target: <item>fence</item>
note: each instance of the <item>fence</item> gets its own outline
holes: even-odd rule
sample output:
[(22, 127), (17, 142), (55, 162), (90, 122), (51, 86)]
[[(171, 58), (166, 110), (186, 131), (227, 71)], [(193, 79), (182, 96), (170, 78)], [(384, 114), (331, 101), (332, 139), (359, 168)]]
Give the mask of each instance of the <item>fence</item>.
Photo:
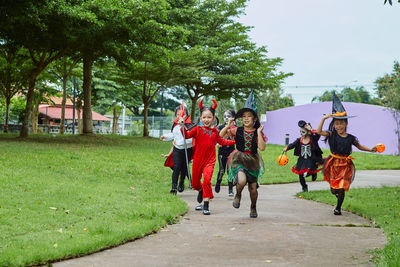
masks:
[[(139, 117), (125, 116), (125, 118), (120, 117), (118, 123), (117, 134), (122, 135), (139, 136), (143, 135), (144, 121), (143, 117)], [(149, 135), (156, 138), (157, 138), (164, 134), (170, 132), (173, 120), (173, 116), (167, 116), (163, 117), (157, 116), (148, 116)], [(40, 124), (38, 127), (38, 133), (47, 133), (53, 135), (59, 134), (59, 125), (55, 125)], [(93, 125), (93, 132), (97, 134), (112, 134), (112, 124), (103, 126)], [(9, 124), (8, 131), (12, 133), (19, 133), (21, 129), (22, 125), (18, 124)], [(72, 125), (64, 126), (64, 134), (72, 134)], [(78, 126), (75, 126), (75, 134), (79, 134), (79, 130)], [(4, 125), (0, 123), (0, 132), (3, 132)], [(32, 132), (31, 126), (28, 132)]]

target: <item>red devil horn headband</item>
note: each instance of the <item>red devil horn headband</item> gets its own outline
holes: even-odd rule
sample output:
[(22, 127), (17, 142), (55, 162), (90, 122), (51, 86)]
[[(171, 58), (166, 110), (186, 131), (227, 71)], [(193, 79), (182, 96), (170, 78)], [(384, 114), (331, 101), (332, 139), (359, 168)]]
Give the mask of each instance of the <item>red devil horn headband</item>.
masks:
[[(211, 108), (215, 110), (217, 108), (217, 104), (218, 105), (216, 100), (214, 99), (212, 99), (213, 103), (213, 106)], [(204, 98), (202, 98), (199, 102), (199, 108), (202, 109), (204, 108), (203, 103)]]
[(212, 107), (213, 110), (214, 108), (214, 111), (217, 107), (217, 101), (214, 99), (212, 99), (213, 103), (214, 103)]

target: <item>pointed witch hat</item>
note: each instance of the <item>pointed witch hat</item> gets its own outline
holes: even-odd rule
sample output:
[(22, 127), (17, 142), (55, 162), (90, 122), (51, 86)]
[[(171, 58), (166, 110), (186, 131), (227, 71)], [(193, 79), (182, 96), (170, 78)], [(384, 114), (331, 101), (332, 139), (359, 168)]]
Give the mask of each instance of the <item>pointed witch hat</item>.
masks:
[(346, 111), (343, 105), (340, 100), (335, 93), (333, 93), (332, 110), (332, 114), (334, 119), (345, 119), (354, 117), (356, 116), (348, 116)]
[(259, 124), (260, 125), (258, 117), (257, 110), (256, 101), (252, 90), (251, 92), (247, 99), (244, 107), (237, 112), (235, 116), (235, 120), (242, 117), (244, 112), (248, 111), (252, 113), (257, 120), (256, 123), (255, 128), (258, 128)]

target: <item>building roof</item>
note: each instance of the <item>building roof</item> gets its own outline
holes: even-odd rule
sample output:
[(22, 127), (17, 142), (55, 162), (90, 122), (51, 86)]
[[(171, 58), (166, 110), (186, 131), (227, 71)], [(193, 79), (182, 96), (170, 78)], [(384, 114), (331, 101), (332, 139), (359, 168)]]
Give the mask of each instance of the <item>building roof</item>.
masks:
[[(51, 119), (61, 119), (61, 107), (55, 107), (47, 105), (40, 105), (39, 108), (39, 112), (44, 115), (50, 118)], [(96, 112), (92, 111), (92, 120), (95, 121), (111, 121), (111, 119), (107, 118), (104, 116)], [(66, 107), (65, 110), (65, 119), (70, 120), (74, 119), (73, 118), (73, 108), (71, 107)], [(75, 119), (78, 119), (78, 115), (76, 111), (75, 114)], [(80, 118), (82, 118), (82, 109), (80, 113)]]

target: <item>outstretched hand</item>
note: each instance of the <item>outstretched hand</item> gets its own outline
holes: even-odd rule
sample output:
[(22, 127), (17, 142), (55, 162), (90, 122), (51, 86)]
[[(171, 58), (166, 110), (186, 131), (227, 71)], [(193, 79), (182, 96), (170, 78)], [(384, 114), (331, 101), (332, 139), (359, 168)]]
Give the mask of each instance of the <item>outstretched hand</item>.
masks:
[(377, 146), (373, 146), (375, 147), (371, 148), (371, 152), (377, 152)]
[(324, 119), (332, 118), (334, 116), (330, 113), (326, 114), (325, 114), (323, 118)]

